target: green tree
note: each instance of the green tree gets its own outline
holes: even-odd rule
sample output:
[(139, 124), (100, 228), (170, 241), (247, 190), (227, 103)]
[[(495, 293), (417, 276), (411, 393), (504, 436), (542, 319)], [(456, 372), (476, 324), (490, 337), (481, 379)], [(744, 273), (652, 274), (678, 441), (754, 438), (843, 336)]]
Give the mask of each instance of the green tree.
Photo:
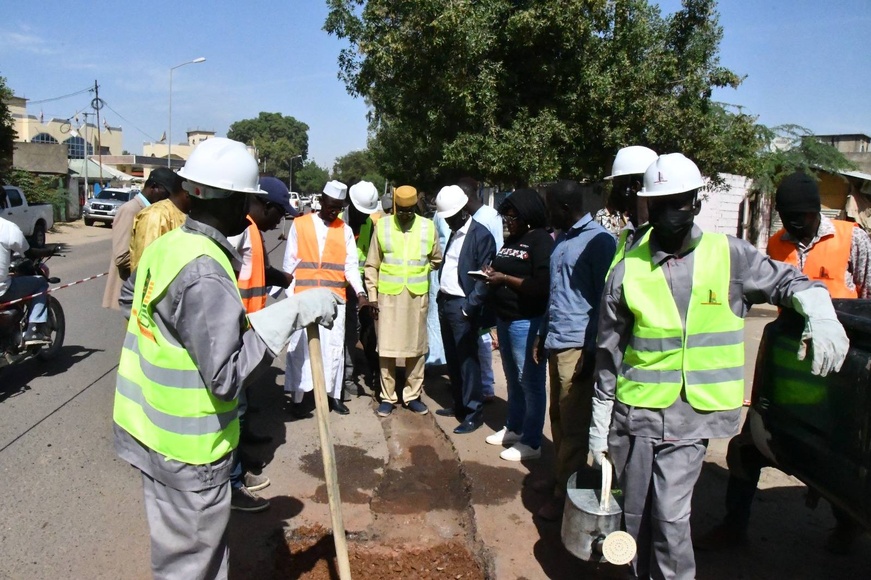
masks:
[(13, 120), (8, 103), (13, 94), (11, 90), (6, 86), (6, 79), (0, 75), (0, 184), (8, 182), (10, 178), (9, 172), (12, 170), (14, 144), (16, 133)]
[(260, 159), (263, 172), (288, 182), (291, 158), (300, 154), (304, 160), (308, 154), (308, 134), (309, 126), (291, 116), (285, 116), (280, 113), (261, 112), (256, 119), (247, 119), (235, 122), (231, 125), (227, 134), (228, 138), (243, 142), (255, 148)]
[(300, 169), (296, 170), (294, 174), (294, 184), (301, 193), (319, 193), (323, 191), (324, 186), (330, 178), (328, 170), (319, 166), (315, 161), (311, 160), (305, 162)]
[(351, 43), (339, 56), (340, 75), (352, 95), (365, 97), (371, 106), (372, 153), (388, 178), (431, 186), (451, 175), (469, 172), (494, 183), (513, 184), (547, 181), (558, 177), (599, 178), (606, 172), (617, 149), (628, 144), (644, 144), (662, 152), (681, 151), (695, 159), (705, 174), (737, 170), (761, 149), (761, 132), (754, 117), (710, 100), (712, 87), (738, 87), (741, 77), (719, 64), (718, 47), (722, 34), (713, 0), (684, 0), (682, 9), (667, 17), (645, 0), (379, 0), (330, 0), (325, 30)]
[(816, 139), (808, 129), (794, 124), (787, 124), (764, 130), (764, 136), (768, 147), (760, 154), (751, 168), (746, 174), (754, 180), (754, 188), (770, 198), (783, 178), (792, 173), (799, 171), (811, 174), (818, 170), (823, 170), (835, 174), (842, 170), (856, 169), (856, 166), (834, 147)]
[(365, 150), (353, 151), (336, 159), (333, 167), (332, 178), (343, 182), (350, 186), (362, 180), (372, 182), (379, 190), (383, 188), (385, 179), (380, 173), (376, 164), (374, 156), (370, 150)]

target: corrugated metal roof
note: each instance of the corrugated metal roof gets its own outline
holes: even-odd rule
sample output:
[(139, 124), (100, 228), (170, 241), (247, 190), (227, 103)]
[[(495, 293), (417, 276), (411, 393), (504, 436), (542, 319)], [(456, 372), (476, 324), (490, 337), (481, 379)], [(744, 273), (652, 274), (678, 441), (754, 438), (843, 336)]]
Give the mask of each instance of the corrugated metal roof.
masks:
[[(102, 174), (103, 178), (116, 179), (122, 181), (130, 181), (137, 178), (104, 164), (102, 167)], [(78, 176), (85, 176), (85, 160), (81, 159), (68, 159), (70, 172)], [(99, 163), (89, 158), (87, 168), (87, 175), (89, 180), (99, 180), (101, 172)]]
[(845, 176), (852, 177), (867, 181), (871, 181), (871, 174), (866, 173), (858, 171), (840, 171), (839, 173)]

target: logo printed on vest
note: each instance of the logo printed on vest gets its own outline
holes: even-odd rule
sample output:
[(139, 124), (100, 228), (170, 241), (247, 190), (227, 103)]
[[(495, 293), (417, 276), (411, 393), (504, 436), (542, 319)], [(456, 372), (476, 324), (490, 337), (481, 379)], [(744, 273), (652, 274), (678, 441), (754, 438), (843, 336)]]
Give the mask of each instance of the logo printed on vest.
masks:
[(820, 267), (819, 276), (815, 279), (828, 280), (833, 280), (833, 279), (829, 274), (828, 270), (823, 266)]
[(716, 292), (710, 288), (708, 294), (708, 301), (700, 303), (706, 305), (721, 305), (721, 302), (718, 301)]

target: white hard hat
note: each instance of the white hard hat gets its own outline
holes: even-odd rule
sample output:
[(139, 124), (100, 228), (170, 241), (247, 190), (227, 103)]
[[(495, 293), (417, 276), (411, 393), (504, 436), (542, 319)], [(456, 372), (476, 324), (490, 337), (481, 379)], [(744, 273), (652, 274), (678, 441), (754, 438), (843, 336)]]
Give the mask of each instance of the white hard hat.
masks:
[(680, 153), (660, 155), (644, 172), (644, 188), (638, 193), (638, 197), (656, 197), (672, 195), (692, 191), (704, 187), (705, 183), (698, 168), (695, 163)]
[(611, 174), (604, 179), (609, 180), (624, 175), (643, 174), (647, 168), (657, 159), (657, 154), (653, 150), (643, 146), (630, 146), (620, 149), (616, 155), (612, 167)]
[(365, 181), (361, 181), (350, 187), (349, 194), (351, 201), (356, 209), (364, 214), (372, 214), (377, 210), (379, 199), (378, 192), (375, 186), (371, 182)]
[(228, 197), (231, 192), (267, 194), (259, 188), (259, 168), (257, 162), (243, 143), (225, 138), (215, 137), (203, 141), (196, 146), (178, 175), (186, 179), (185, 189), (193, 196), (203, 199), (212, 199)]
[(450, 185), (442, 188), (439, 192), (436, 198), (436, 212), (439, 217), (443, 218), (447, 218), (456, 214), (468, 204), (468, 197), (458, 185)]

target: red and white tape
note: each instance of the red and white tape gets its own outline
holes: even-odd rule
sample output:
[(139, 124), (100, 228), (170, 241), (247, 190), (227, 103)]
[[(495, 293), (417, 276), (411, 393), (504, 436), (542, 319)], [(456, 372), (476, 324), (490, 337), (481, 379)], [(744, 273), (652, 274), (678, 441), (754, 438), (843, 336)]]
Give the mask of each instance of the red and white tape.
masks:
[(77, 281), (65, 284), (52, 288), (50, 288), (46, 291), (37, 293), (0, 304), (0, 308), (4, 308), (8, 306), (29, 300), (37, 296), (50, 293), (62, 289), (66, 288), (89, 281), (108, 275), (108, 271), (100, 274), (88, 277), (84, 279)]

